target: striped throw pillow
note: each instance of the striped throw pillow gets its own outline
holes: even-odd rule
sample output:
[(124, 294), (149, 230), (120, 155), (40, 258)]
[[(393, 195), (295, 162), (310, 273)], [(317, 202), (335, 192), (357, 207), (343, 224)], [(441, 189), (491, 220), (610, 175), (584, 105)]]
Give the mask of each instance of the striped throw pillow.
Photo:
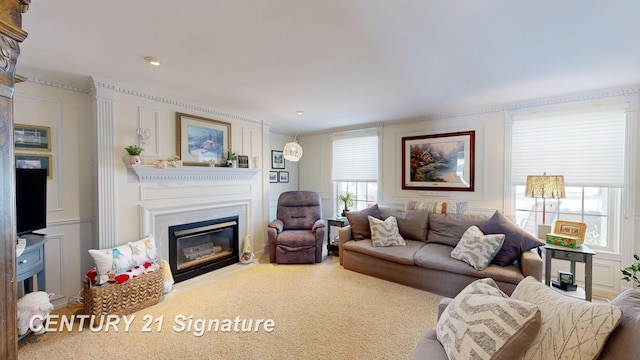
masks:
[(452, 214), (465, 214), (467, 210), (468, 206), (468, 202), (436, 202), (414, 201), (407, 201), (405, 205), (405, 210), (426, 210), (433, 213)]

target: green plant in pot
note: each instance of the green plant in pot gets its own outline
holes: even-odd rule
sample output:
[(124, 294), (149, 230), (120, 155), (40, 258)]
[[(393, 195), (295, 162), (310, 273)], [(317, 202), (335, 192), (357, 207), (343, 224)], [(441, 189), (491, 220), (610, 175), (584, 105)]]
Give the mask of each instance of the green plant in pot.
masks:
[(344, 216), (349, 211), (349, 207), (355, 205), (356, 198), (354, 194), (350, 193), (346, 192), (348, 193), (343, 193), (338, 195), (338, 200), (345, 205), (342, 214), (340, 215)]
[(140, 157), (139, 157), (141, 153), (144, 149), (141, 147), (137, 145), (131, 145), (126, 147), (125, 148), (125, 149), (130, 156), (130, 160), (129, 163), (133, 165), (139, 165), (140, 163)]
[(640, 271), (640, 256), (634, 254), (633, 256), (636, 261), (635, 263), (622, 269), (621, 270), (623, 276), (622, 280), (629, 282), (633, 282), (635, 288), (640, 288), (640, 280), (637, 273)]

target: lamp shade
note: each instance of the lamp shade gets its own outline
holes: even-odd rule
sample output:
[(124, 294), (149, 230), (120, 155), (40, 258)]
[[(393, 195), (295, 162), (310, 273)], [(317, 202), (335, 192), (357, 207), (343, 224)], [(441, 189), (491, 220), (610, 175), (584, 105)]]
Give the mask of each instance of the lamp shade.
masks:
[(527, 197), (541, 198), (545, 199), (550, 198), (565, 198), (565, 194), (564, 177), (561, 175), (547, 175), (545, 172), (544, 175), (531, 175), (527, 176), (525, 195)]
[(284, 159), (295, 162), (299, 161), (302, 156), (303, 152), (303, 150), (301, 146), (296, 142), (298, 141), (294, 141), (286, 144), (283, 150)]

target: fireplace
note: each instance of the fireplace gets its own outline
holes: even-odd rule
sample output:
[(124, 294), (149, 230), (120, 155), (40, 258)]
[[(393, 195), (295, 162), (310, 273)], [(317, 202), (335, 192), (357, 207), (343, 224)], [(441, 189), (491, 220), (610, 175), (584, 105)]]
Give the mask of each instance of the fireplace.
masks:
[(238, 216), (228, 217), (169, 226), (169, 263), (175, 283), (239, 262)]

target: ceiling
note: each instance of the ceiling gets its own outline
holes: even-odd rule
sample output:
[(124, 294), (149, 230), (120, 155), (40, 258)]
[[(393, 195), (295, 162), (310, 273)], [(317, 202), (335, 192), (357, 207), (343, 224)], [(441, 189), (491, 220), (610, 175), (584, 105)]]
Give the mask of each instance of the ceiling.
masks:
[[(304, 133), (365, 123), (406, 119), (451, 112), (472, 111), (530, 100), (640, 84), (640, 0), (533, 0), (182, 0), (82, 0), (35, 0), (23, 18), (23, 27), (30, 35), (22, 45), (17, 74), (86, 88), (90, 76), (113, 81), (154, 94), (209, 107), (215, 111), (271, 124), (271, 131), (285, 134)], [(156, 56), (163, 64), (155, 68), (144, 61), (144, 56)], [(304, 116), (296, 116), (296, 110), (304, 110)]]

